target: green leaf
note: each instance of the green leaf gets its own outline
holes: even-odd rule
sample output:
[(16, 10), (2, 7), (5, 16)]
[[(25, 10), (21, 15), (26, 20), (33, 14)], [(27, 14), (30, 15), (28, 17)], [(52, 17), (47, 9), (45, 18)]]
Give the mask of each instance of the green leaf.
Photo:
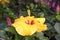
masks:
[(55, 30), (60, 34), (60, 23), (56, 23), (54, 26)]
[(56, 40), (60, 40), (60, 35), (57, 35), (55, 36)]
[(34, 4), (32, 2), (30, 5), (31, 9), (35, 8), (34, 7)]
[(0, 30), (0, 38), (1, 38), (5, 40), (7, 39), (6, 35), (4, 30)]
[[(2, 30), (5, 29), (7, 26), (6, 22), (0, 23), (0, 30)], [(2, 22), (2, 21), (1, 21)]]
[(36, 37), (40, 39), (38, 40), (48, 40), (48, 38), (44, 36), (44, 33), (40, 32), (38, 33), (37, 33)]
[(3, 30), (10, 32), (14, 34), (16, 34), (16, 31), (14, 27), (8, 27)]
[(50, 15), (52, 16), (48, 16), (47, 19), (48, 20), (50, 20), (48, 21), (52, 23), (55, 19), (55, 15)]
[(18, 35), (15, 35), (15, 40), (20, 40)]
[(18, 34), (15, 34), (15, 40), (25, 40), (25, 37)]
[(24, 11), (21, 10), (19, 11), (21, 17), (22, 16), (27, 16), (28, 15), (25, 9)]
[(57, 15), (56, 18), (59, 22), (60, 20), (60, 15)]
[(34, 40), (34, 37), (32, 36), (29, 36), (25, 37), (25, 40)]
[(0, 37), (4, 37), (5, 32), (2, 30), (0, 30)]

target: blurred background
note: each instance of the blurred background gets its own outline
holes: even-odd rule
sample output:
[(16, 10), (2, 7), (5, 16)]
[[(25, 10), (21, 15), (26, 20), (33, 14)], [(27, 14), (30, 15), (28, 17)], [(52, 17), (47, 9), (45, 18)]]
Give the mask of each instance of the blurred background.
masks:
[[(34, 39), (33, 38), (33, 37), (28, 40), (59, 40), (60, 40), (60, 0), (0, 0), (0, 40), (27, 40), (23, 38), (25, 37), (23, 37), (18, 34), (17, 33), (15, 30), (11, 25), (13, 23), (15, 19), (20, 17), (21, 16), (27, 16), (28, 15), (27, 12), (26, 12), (28, 8), (31, 10), (31, 17), (32, 15), (35, 16), (36, 18), (39, 17), (45, 17), (46, 19), (46, 23), (45, 21), (46, 25), (47, 23), (48, 29), (49, 30), (39, 33), (38, 32), (36, 37), (34, 37)], [(38, 36), (38, 37), (37, 38), (37, 36)]]

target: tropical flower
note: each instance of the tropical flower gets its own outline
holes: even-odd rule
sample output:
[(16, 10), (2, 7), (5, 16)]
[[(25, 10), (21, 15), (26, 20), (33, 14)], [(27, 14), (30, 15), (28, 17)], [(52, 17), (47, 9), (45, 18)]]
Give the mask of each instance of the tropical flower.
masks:
[(47, 26), (48, 25), (44, 24), (45, 20), (45, 18), (35, 18), (34, 16), (30, 16), (30, 10), (28, 8), (27, 13), (28, 11), (28, 15), (29, 16), (25, 17), (22, 16), (16, 19), (15, 20), (13, 24), (12, 25), (16, 30), (18, 34), (22, 35), (23, 36), (30, 36), (34, 34), (36, 32), (41, 32), (47, 30)]
[(5, 3), (9, 3), (9, 0), (0, 0), (0, 3), (5, 4)]

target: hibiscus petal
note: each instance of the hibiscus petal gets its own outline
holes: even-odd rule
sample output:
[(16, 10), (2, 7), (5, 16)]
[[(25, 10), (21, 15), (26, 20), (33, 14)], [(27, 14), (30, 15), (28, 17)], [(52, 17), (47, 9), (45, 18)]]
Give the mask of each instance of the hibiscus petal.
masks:
[(44, 23), (45, 22), (45, 18), (36, 18), (36, 21), (41, 22), (39, 23)]

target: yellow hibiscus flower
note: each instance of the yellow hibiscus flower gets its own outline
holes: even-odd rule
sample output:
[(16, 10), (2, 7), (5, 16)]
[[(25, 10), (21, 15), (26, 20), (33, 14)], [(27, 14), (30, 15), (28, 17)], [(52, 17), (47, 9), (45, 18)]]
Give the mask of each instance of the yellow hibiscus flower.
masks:
[(30, 16), (30, 10), (28, 8), (27, 13), (28, 11), (28, 15), (29, 16), (25, 17), (22, 16), (17, 19), (16, 18), (13, 24), (12, 24), (15, 29), (16, 29), (17, 33), (23, 36), (30, 36), (34, 34), (36, 32), (41, 32), (47, 30), (47, 27), (45, 23), (44, 25), (45, 19), (46, 18), (35, 18), (34, 16)]
[(0, 3), (5, 4), (5, 3), (9, 3), (9, 0), (0, 0)]

